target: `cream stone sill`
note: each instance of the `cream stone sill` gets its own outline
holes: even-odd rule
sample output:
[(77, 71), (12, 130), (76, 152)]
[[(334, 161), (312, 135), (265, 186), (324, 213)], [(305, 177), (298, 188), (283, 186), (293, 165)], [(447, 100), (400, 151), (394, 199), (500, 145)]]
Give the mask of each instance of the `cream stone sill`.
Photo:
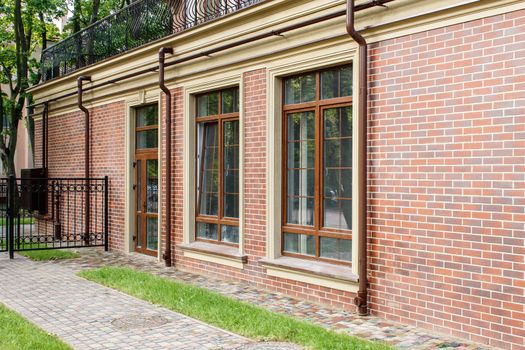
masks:
[(281, 257), (272, 260), (268, 259), (263, 259), (259, 261), (265, 268), (268, 275), (326, 287), (349, 292), (358, 292), (358, 277), (351, 272), (351, 268), (346, 266), (334, 265), (328, 263), (290, 257)]
[(183, 250), (183, 255), (186, 257), (236, 268), (243, 269), (244, 265), (247, 261), (247, 256), (239, 254), (239, 248), (204, 242), (194, 242), (177, 246)]

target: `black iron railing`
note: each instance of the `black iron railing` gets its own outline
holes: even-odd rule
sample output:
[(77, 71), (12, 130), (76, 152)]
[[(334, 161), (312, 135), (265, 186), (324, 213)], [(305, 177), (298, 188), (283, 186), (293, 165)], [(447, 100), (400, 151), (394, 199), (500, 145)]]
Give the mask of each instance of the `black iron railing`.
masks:
[(41, 59), (42, 78), (44, 82), (67, 74), (84, 67), (101, 61), (162, 38), (172, 34), (178, 33), (261, 2), (265, 0), (140, 0), (76, 33), (43, 51)]
[(36, 179), (11, 177), (7, 179), (0, 179), (0, 251), (9, 251), (11, 256), (16, 251), (56, 249), (102, 246), (108, 249), (108, 178), (40, 178)]

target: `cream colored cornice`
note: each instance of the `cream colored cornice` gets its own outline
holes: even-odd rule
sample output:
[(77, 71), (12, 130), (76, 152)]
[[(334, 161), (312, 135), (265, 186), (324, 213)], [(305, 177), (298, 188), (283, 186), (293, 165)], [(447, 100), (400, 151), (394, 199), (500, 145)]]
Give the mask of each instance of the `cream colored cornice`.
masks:
[[(76, 77), (81, 74), (90, 75), (96, 84), (149, 67), (157, 66), (158, 47), (171, 46), (175, 48), (174, 60), (224, 44), (231, 41), (268, 31), (277, 27), (294, 23), (344, 9), (345, 1), (272, 0), (208, 24), (149, 45), (77, 72), (72, 76), (67, 76), (33, 88), (31, 88), (37, 103), (76, 90)], [(525, 3), (520, 0), (467, 0), (463, 1), (451, 0), (432, 1), (428, 0), (396, 0), (386, 9), (379, 7), (358, 13), (357, 18), (358, 24), (367, 39), (371, 43), (485, 17), (513, 11), (525, 8)], [(252, 44), (215, 54), (211, 58), (199, 59), (168, 68), (166, 74), (171, 88), (183, 84), (197, 76), (208, 76), (255, 66), (265, 67), (272, 61), (291, 55), (306, 54), (317, 46), (346, 44), (351, 48), (354, 44), (348, 40), (344, 25), (345, 19), (343, 16), (330, 21), (310, 26), (305, 30), (298, 30), (281, 37), (268, 38)], [(156, 89), (158, 74), (154, 72), (88, 92), (84, 98), (87, 104), (98, 105), (104, 102), (120, 99), (138, 89)], [(76, 105), (76, 96), (52, 104), (51, 114), (74, 110)]]

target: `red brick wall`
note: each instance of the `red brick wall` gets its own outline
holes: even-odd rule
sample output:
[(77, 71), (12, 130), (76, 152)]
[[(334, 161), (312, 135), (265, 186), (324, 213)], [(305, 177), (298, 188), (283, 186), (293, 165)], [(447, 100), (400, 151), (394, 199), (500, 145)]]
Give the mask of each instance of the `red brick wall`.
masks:
[(525, 10), (439, 29), (374, 44), (370, 46), (371, 108), (369, 130), (370, 169), (371, 295), (372, 308), (375, 314), (398, 321), (437, 330), (503, 348), (524, 349), (525, 293), (525, 60)]
[[(96, 178), (109, 177), (109, 218), (110, 246), (114, 249), (124, 249), (124, 218), (125, 190), (125, 119), (125, 105), (121, 102), (116, 102), (91, 109), (91, 177)], [(48, 165), (50, 177), (84, 177), (84, 113), (76, 112), (49, 117)], [(35, 127), (35, 148), (36, 166), (41, 166), (41, 122), (36, 122)]]

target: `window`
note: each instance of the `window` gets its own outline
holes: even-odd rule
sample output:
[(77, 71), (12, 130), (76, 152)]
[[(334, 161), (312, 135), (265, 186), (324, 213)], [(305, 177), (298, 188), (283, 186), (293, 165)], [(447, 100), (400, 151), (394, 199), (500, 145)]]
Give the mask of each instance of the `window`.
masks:
[(136, 150), (140, 150), (155, 149), (158, 147), (158, 106), (156, 105), (143, 106), (145, 107), (136, 108)]
[(239, 88), (231, 88), (199, 95), (196, 97), (197, 144), (197, 193), (196, 240), (206, 240), (235, 245), (239, 244)]
[(282, 253), (286, 255), (324, 259), (346, 263), (351, 263), (352, 241), (352, 71), (352, 65), (340, 67), (283, 79), (283, 178)]

